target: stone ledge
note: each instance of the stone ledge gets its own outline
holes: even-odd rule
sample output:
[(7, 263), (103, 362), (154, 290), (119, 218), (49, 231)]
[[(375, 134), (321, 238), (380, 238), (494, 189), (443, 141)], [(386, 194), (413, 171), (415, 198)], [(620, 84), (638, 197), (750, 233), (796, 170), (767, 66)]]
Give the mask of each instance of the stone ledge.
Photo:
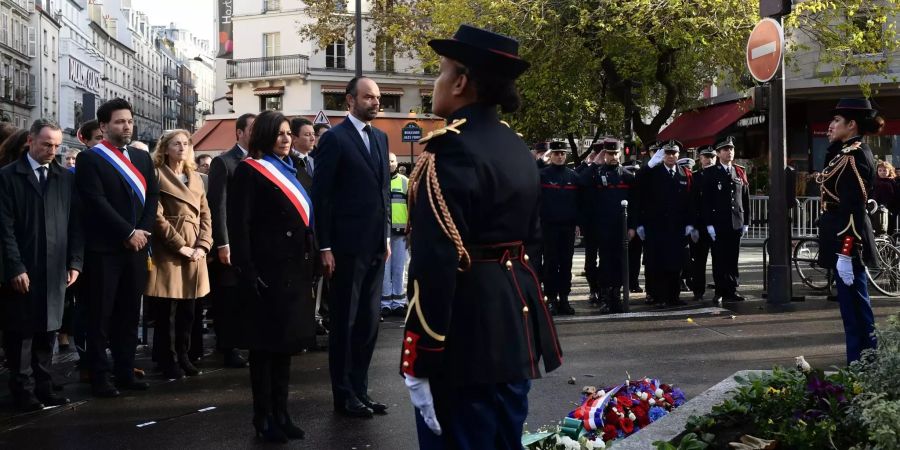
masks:
[(735, 380), (737, 376), (748, 378), (751, 374), (759, 375), (771, 372), (764, 370), (743, 370), (735, 373), (684, 404), (654, 423), (623, 440), (613, 444), (612, 448), (616, 450), (643, 450), (652, 449), (654, 441), (671, 441), (679, 435), (684, 432), (688, 419), (692, 416), (701, 416), (710, 413), (713, 407), (729, 398), (738, 384)]

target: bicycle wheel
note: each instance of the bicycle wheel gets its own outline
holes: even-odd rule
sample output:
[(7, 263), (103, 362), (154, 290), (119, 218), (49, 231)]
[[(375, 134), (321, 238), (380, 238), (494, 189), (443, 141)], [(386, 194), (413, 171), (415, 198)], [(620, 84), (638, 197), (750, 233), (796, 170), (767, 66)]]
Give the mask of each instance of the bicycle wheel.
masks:
[(799, 240), (794, 248), (793, 257), (794, 266), (803, 283), (815, 290), (828, 290), (830, 277), (829, 270), (821, 267), (818, 262), (819, 243), (817, 238), (805, 238)]
[(900, 297), (900, 251), (887, 239), (878, 237), (875, 241), (877, 254), (879, 261), (879, 267), (868, 269), (867, 274), (870, 285), (884, 295), (892, 297)]

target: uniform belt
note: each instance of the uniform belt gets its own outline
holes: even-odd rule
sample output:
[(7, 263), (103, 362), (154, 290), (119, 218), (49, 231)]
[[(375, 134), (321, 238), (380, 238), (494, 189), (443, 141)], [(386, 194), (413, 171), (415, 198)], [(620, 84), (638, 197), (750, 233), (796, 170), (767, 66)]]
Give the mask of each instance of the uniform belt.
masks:
[(524, 254), (524, 247), (521, 241), (493, 244), (467, 246), (467, 250), (470, 256), (472, 262), (503, 262), (510, 259), (517, 259)]

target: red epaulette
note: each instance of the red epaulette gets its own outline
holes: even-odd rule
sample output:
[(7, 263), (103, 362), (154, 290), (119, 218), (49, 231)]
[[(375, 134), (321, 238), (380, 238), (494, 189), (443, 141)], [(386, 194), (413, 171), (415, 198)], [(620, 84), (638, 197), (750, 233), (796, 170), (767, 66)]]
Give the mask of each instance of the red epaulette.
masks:
[(735, 170), (736, 173), (745, 185), (749, 185), (749, 184), (745, 169), (741, 166), (736, 164), (734, 164)]

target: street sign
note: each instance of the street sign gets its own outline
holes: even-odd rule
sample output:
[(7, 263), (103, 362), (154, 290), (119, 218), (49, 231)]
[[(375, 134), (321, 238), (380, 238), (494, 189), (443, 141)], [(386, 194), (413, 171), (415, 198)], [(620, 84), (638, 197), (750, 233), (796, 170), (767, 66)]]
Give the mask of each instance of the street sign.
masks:
[(402, 127), (402, 142), (416, 142), (422, 138), (422, 128), (415, 123), (411, 122)]
[(757, 81), (765, 83), (772, 79), (775, 75), (783, 57), (784, 37), (783, 29), (780, 23), (770, 18), (766, 18), (757, 23), (748, 40), (746, 51), (746, 60), (750, 73)]
[(328, 117), (323, 110), (320, 110), (315, 117), (313, 121), (314, 124), (330, 124)]

